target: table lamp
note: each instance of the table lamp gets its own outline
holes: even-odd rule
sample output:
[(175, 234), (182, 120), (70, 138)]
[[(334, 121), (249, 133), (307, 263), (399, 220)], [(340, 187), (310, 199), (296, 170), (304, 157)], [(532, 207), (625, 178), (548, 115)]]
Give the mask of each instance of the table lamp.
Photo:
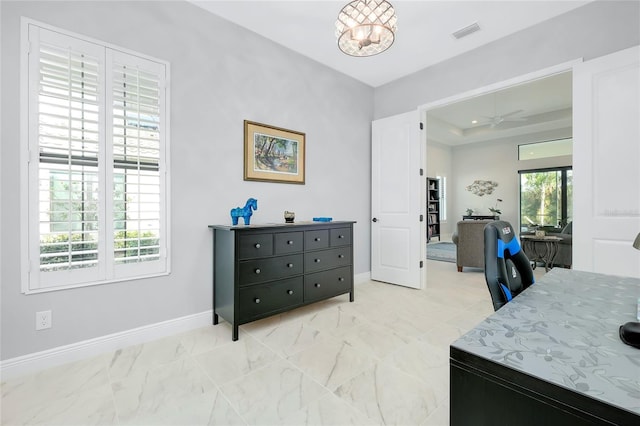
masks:
[[(629, 345), (640, 349), (640, 322), (628, 322), (620, 327), (619, 330), (620, 339), (625, 343)], [(634, 240), (633, 247), (640, 250), (640, 232)], [(638, 318), (640, 321), (640, 297), (638, 300)]]

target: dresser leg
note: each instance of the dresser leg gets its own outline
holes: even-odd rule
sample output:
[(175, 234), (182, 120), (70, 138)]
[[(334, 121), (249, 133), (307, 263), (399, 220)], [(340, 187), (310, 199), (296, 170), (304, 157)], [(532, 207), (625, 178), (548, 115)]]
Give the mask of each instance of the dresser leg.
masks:
[(232, 326), (233, 330), (232, 337), (232, 341), (237, 341), (238, 339), (238, 326), (236, 325), (234, 325)]
[(349, 294), (349, 298), (350, 302), (354, 302), (354, 291), (351, 291)]
[(217, 313), (214, 313), (213, 316), (213, 325), (217, 325), (219, 321), (219, 318)]

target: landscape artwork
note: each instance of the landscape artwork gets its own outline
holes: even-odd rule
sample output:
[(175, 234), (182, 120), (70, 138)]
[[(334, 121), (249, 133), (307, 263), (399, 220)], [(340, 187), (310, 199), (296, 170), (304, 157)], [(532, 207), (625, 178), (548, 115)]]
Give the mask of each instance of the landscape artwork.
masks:
[(298, 145), (297, 141), (281, 138), (259, 133), (254, 133), (254, 167), (256, 171), (261, 171), (273, 173), (283, 173), (298, 174)]
[(244, 125), (245, 152), (244, 165), (244, 179), (269, 182), (305, 184), (305, 134), (291, 130), (245, 120)]

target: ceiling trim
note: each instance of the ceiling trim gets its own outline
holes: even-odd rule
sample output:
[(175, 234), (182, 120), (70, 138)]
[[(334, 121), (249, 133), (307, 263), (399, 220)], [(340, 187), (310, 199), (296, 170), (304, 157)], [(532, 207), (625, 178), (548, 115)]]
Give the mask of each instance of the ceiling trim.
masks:
[(494, 83), (445, 98), (437, 100), (418, 106), (418, 110), (422, 118), (426, 120), (426, 114), (429, 110), (441, 107), (478, 96), (487, 94), (514, 86), (568, 71), (572, 71), (576, 66), (583, 63), (583, 58), (578, 58), (549, 67), (499, 82)]

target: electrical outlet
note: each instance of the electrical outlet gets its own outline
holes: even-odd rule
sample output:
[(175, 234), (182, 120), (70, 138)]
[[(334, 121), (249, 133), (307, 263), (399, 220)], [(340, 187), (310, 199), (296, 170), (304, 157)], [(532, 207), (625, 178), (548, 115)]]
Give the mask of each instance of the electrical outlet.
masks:
[(52, 314), (50, 310), (46, 311), (36, 312), (36, 330), (39, 330), (48, 329), (52, 327)]

